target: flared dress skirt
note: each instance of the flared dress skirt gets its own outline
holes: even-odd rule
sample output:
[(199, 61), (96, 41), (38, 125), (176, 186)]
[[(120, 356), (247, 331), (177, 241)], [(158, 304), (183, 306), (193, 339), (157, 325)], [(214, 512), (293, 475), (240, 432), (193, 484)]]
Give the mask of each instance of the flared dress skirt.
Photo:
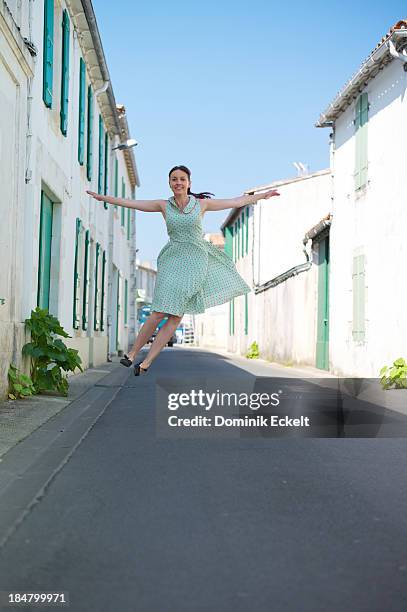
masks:
[(238, 272), (231, 257), (203, 237), (199, 200), (190, 195), (190, 200), (182, 213), (171, 197), (166, 204), (166, 221), (169, 240), (160, 251), (157, 260), (157, 273), (151, 310), (176, 315), (203, 313), (208, 308), (227, 302), (240, 295), (248, 293), (252, 290)]

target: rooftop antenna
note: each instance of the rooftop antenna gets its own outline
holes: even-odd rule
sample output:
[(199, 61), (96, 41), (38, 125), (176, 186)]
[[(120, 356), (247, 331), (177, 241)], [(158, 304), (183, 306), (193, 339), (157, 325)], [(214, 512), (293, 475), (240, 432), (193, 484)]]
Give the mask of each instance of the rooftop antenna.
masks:
[(301, 162), (293, 162), (293, 164), (297, 171), (297, 175), (300, 177), (302, 176), (306, 176), (309, 172), (309, 168), (308, 164), (305, 164)]

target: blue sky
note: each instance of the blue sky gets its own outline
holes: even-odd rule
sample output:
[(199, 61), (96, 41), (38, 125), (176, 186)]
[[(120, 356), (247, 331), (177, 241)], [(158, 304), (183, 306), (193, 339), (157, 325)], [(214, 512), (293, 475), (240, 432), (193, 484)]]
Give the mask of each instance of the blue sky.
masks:
[[(349, 79), (381, 38), (395, 22), (407, 16), (407, 8), (402, 1), (389, 0), (385, 3), (368, 3), (344, 1), (282, 2), (253, 0), (248, 1), (165, 2), (161, 0), (147, 3), (124, 0), (114, 3), (92, 0), (117, 102), (125, 105), (132, 136), (140, 143), (135, 150), (141, 185), (136, 196), (141, 199), (169, 198), (168, 171), (175, 164), (185, 164), (192, 170), (192, 190), (211, 191), (219, 198), (239, 196), (248, 188), (297, 175), (292, 161), (308, 163), (311, 172), (328, 167), (328, 130), (314, 128), (315, 121), (345, 82)], [(137, 238), (140, 258), (154, 260), (167, 238), (165, 224), (161, 214), (139, 212)], [(228, 211), (205, 214), (204, 231), (217, 231)]]

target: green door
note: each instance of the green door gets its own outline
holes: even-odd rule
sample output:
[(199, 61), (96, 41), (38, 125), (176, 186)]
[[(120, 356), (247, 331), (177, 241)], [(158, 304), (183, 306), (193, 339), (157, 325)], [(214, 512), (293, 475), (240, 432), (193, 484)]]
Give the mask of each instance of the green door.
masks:
[(46, 196), (44, 192), (41, 192), (40, 232), (39, 235), (39, 255), (38, 278), (37, 305), (41, 308), (49, 309), (50, 278), (51, 260), (52, 225), (53, 211), (53, 204), (50, 199)]
[(318, 275), (318, 304), (317, 327), (316, 367), (322, 369), (329, 370), (329, 235), (319, 240)]

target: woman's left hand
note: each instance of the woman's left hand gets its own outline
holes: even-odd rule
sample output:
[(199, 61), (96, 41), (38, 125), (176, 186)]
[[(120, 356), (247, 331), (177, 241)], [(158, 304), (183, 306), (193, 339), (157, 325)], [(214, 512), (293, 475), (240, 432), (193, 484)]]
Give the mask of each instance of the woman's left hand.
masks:
[(280, 196), (280, 194), (277, 190), (273, 189), (261, 194), (261, 199), (268, 199), (275, 196)]

